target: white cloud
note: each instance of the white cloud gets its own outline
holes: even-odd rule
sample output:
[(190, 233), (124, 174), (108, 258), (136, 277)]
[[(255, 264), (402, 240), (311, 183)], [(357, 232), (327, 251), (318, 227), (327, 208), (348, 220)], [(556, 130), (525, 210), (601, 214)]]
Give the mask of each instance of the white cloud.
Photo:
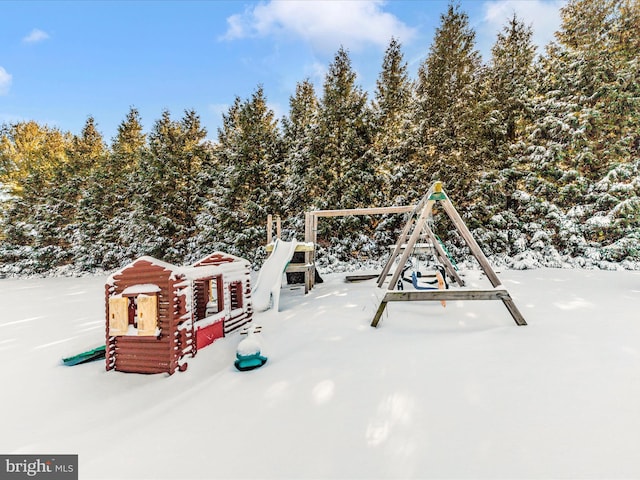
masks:
[(538, 52), (542, 53), (544, 46), (554, 39), (554, 34), (561, 26), (560, 10), (567, 0), (493, 0), (483, 3), (485, 25), (494, 33), (494, 37), (504, 26), (510, 17), (515, 13), (517, 17), (525, 23), (532, 26), (533, 32), (532, 40), (538, 47)]
[(0, 66), (0, 95), (7, 95), (9, 91), (12, 81), (12, 75), (7, 72), (4, 68)]
[(31, 31), (30, 34), (23, 38), (22, 41), (26, 43), (35, 43), (43, 41), (49, 38), (49, 35), (44, 31), (36, 28)]
[(320, 83), (325, 79), (327, 72), (327, 67), (324, 63), (318, 62), (313, 62), (305, 67), (305, 72), (311, 80)]
[(222, 103), (218, 103), (220, 104), (209, 104), (207, 108), (209, 112), (218, 118), (221, 118), (223, 114), (227, 114), (231, 105)]
[(392, 36), (403, 42), (407, 42), (416, 35), (416, 30), (408, 26), (393, 15), (383, 11), (384, 1), (378, 0), (345, 0), (341, 1), (295, 0), (271, 0), (227, 18), (228, 29), (223, 38), (229, 40), (250, 37), (264, 37), (274, 35), (288, 35), (303, 39), (308, 42), (316, 49), (326, 52), (334, 51), (340, 44), (355, 51), (367, 44), (373, 44), (385, 48)]

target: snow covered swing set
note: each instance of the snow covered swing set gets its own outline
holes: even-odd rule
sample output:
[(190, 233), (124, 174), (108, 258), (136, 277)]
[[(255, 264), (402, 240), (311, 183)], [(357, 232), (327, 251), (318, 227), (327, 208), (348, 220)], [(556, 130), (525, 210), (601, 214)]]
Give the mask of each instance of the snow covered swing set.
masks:
[[(388, 302), (419, 301), (439, 301), (445, 306), (447, 300), (501, 300), (518, 326), (528, 325), (507, 290), (500, 280), (476, 241), (445, 192), (440, 181), (436, 181), (416, 205), (334, 210), (316, 210), (305, 213), (305, 244), (289, 245), (291, 249), (285, 257), (290, 261), (294, 251), (304, 252), (304, 264), (284, 263), (280, 272), (305, 272), (305, 294), (314, 286), (315, 272), (315, 247), (317, 243), (318, 219), (324, 217), (409, 213), (408, 219), (383, 270), (377, 278), (377, 288), (382, 288), (390, 275), (387, 291), (382, 298), (371, 323), (371, 327), (378, 327)], [(491, 283), (492, 289), (450, 288), (447, 279), (461, 287), (465, 287), (465, 282), (458, 273), (455, 263), (440, 240), (430, 227), (433, 217), (433, 210), (436, 205), (440, 206), (448, 216), (478, 262), (482, 270)], [(421, 277), (417, 267), (410, 258), (418, 253), (430, 253), (435, 259), (435, 282), (430, 282)], [(271, 233), (273, 220), (270, 215), (267, 222), (268, 247), (275, 248)], [(366, 276), (354, 276), (353, 280), (363, 280), (372, 277)], [(408, 282), (414, 288), (405, 290), (403, 282)], [(276, 242), (279, 241), (279, 218), (277, 218), (277, 235)], [(398, 264), (393, 274), (389, 273), (398, 259)], [(414, 270), (409, 278), (406, 274), (410, 269)]]
[[(384, 268), (377, 280), (378, 287), (382, 288), (393, 265), (399, 256), (398, 264), (388, 284), (387, 290), (378, 307), (371, 323), (371, 327), (378, 327), (388, 302), (419, 301), (439, 301), (444, 303), (448, 300), (501, 300), (518, 326), (523, 326), (527, 323), (493, 269), (484, 254), (443, 189), (441, 182), (435, 182), (427, 193), (413, 209)], [(428, 224), (433, 215), (433, 207), (438, 204), (448, 216), (478, 262), (482, 270), (492, 284), (493, 289), (449, 289), (446, 280), (446, 275), (461, 287), (465, 286), (464, 280), (458, 275), (456, 267), (441, 243)], [(429, 241), (434, 255), (441, 264), (436, 273), (439, 285), (437, 289), (425, 286), (419, 282), (417, 274), (413, 272), (411, 282), (415, 290), (404, 290), (402, 282), (407, 279), (404, 273), (411, 267), (410, 256), (420, 247), (418, 240), (426, 236)]]

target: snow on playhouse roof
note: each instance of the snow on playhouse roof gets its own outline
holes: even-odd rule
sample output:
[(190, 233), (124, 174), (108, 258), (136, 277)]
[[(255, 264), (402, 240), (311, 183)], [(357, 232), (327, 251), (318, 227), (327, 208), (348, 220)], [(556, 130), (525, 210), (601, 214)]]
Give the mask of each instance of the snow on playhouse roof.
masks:
[(250, 267), (250, 263), (246, 259), (222, 252), (217, 251), (207, 256), (190, 266), (178, 266), (155, 258), (150, 256), (142, 256), (113, 273), (107, 278), (107, 284), (112, 285), (115, 283), (115, 277), (121, 275), (127, 270), (133, 267), (138, 263), (143, 261), (171, 272), (170, 278), (175, 279), (181, 278), (192, 280), (222, 274), (228, 274), (244, 272)]
[(159, 286), (154, 284), (136, 284), (126, 288), (122, 291), (122, 295), (126, 296), (127, 295), (135, 295), (143, 293), (153, 293), (158, 292), (161, 290)]
[(137, 264), (144, 261), (158, 267), (160, 267), (168, 271), (175, 272), (178, 267), (167, 262), (165, 262), (150, 256), (142, 256), (129, 263), (113, 273), (107, 278), (106, 285), (115, 285), (115, 277), (123, 275), (125, 271), (129, 270)]

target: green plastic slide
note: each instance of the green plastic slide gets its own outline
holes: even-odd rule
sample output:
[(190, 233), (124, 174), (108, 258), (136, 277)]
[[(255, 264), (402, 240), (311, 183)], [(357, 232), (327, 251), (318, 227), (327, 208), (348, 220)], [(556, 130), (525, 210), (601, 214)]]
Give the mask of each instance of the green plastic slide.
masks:
[(81, 353), (71, 357), (63, 358), (64, 365), (71, 366), (89, 362), (105, 358), (106, 350), (106, 346), (100, 346), (86, 352)]

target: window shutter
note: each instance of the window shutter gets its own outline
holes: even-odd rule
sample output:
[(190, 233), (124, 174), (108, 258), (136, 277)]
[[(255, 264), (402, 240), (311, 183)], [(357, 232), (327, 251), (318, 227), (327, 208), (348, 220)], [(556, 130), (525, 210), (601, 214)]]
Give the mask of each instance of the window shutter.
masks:
[(126, 335), (128, 328), (128, 309), (129, 299), (125, 297), (109, 297), (109, 335), (111, 336)]
[(158, 311), (157, 306), (157, 296), (153, 295), (153, 296), (142, 294), (137, 296), (138, 316), (138, 336), (155, 336), (156, 332)]

